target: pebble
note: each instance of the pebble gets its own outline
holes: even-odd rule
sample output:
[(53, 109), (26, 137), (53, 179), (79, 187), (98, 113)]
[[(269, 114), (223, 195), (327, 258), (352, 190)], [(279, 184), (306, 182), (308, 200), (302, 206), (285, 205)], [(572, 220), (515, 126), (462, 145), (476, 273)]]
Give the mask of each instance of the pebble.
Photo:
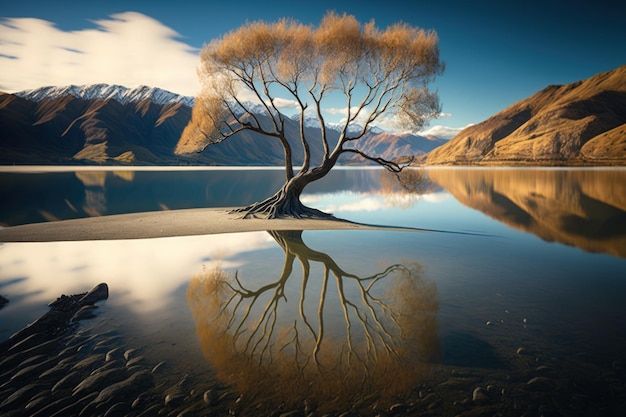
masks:
[(165, 406), (172, 407), (176, 407), (182, 404), (186, 396), (182, 393), (170, 393), (165, 396), (164, 401)]
[(208, 390), (203, 393), (203, 399), (204, 403), (210, 406), (217, 404), (217, 395), (215, 391), (211, 389)]
[(110, 407), (104, 415), (104, 417), (122, 417), (127, 416), (131, 410), (127, 403), (121, 402), (119, 402)]
[(488, 402), (489, 402), (490, 398), (486, 390), (481, 387), (478, 387), (473, 390), (472, 397), (472, 401), (476, 404), (484, 404)]
[(186, 396), (183, 390), (180, 385), (176, 385), (171, 387), (165, 391), (164, 402), (165, 406), (177, 407), (177, 406), (181, 405)]
[(166, 363), (165, 361), (162, 361), (160, 362), (152, 368), (151, 373), (154, 374), (161, 370), (165, 367)]
[(142, 356), (137, 356), (132, 358), (126, 363), (126, 367), (129, 368), (130, 368), (143, 362), (144, 362), (145, 358)]
[(397, 403), (390, 406), (389, 411), (392, 415), (404, 414), (407, 410), (407, 408), (406, 404), (401, 403)]
[(554, 390), (556, 386), (554, 382), (548, 377), (539, 376), (533, 378), (526, 383), (526, 388), (531, 391), (539, 391), (543, 392), (550, 391)]
[(124, 359), (127, 361), (134, 357), (139, 353), (139, 349), (129, 349), (124, 352)]
[(73, 371), (65, 376), (60, 380), (52, 387), (51, 392), (54, 393), (57, 391), (64, 389), (69, 389), (77, 385), (82, 378), (81, 373), (77, 371)]
[(13, 406), (17, 404), (27, 403), (33, 396), (33, 394), (40, 390), (43, 386), (40, 384), (29, 384), (21, 388), (16, 391), (3, 401), (0, 404), (0, 409), (7, 408), (10, 406)]
[(135, 373), (125, 380), (115, 383), (103, 389), (99, 394), (94, 401), (96, 403), (109, 403), (114, 399), (118, 399), (122, 397), (127, 397), (145, 390), (153, 384), (152, 376), (146, 371), (141, 371), (136, 373)]
[(114, 368), (91, 375), (86, 378), (76, 386), (75, 386), (71, 395), (75, 396), (84, 392), (98, 391), (106, 386), (120, 381), (128, 377), (127, 370), (124, 368)]
[(132, 402), (131, 407), (131, 408), (135, 409), (144, 407), (145, 405), (149, 404), (153, 397), (149, 394), (144, 392), (144, 393), (139, 394), (137, 398)]
[(105, 356), (105, 361), (107, 362), (111, 361), (115, 359), (122, 358), (123, 356), (121, 347), (117, 347), (108, 351)]
[(100, 366), (104, 361), (104, 355), (100, 354), (96, 354), (88, 357), (80, 361), (73, 366), (72, 366), (71, 370), (88, 370), (90, 373), (94, 369)]

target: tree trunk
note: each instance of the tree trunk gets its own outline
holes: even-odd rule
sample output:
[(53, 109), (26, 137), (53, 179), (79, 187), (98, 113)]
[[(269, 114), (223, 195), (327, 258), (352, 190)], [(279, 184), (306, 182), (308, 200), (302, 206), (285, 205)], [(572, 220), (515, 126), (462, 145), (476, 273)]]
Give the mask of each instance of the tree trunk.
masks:
[(256, 202), (249, 206), (233, 210), (233, 213), (243, 213), (242, 218), (252, 218), (257, 217), (270, 219), (283, 218), (313, 218), (322, 219), (335, 218), (331, 214), (327, 214), (316, 209), (305, 206), (300, 200), (301, 194), (305, 186), (317, 178), (314, 179), (306, 175), (299, 173), (288, 181), (281, 189), (272, 196), (260, 202)]

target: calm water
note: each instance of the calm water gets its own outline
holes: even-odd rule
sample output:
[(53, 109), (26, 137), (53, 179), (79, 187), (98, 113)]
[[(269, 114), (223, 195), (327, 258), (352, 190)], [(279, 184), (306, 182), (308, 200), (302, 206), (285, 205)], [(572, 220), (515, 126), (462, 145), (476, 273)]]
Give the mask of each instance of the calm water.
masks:
[[(391, 175), (376, 169), (344, 169), (308, 188), (305, 203), (349, 220), (428, 229), (421, 232), (361, 231), (263, 232), (140, 240), (36, 243), (4, 243), (0, 245), (0, 293), (11, 301), (0, 311), (0, 341), (47, 310), (47, 303), (62, 294), (83, 292), (100, 282), (107, 282), (112, 293), (96, 319), (146, 348), (146, 355), (156, 362), (166, 359), (176, 371), (200, 381), (212, 374), (244, 396), (251, 406), (292, 409), (308, 401), (324, 412), (371, 404), (423, 404), (434, 415), (455, 415), (468, 410), (475, 387), (489, 388), (489, 406), (508, 415), (523, 415), (525, 409), (548, 415), (620, 415), (626, 403), (626, 338), (622, 330), (626, 317), (626, 170), (504, 169), (435, 169), (427, 172), (430, 181), (401, 187)], [(282, 170), (0, 172), (0, 224), (7, 225), (140, 211), (243, 205), (266, 197), (282, 184)], [(530, 379), (547, 376), (547, 386), (529, 387)]]

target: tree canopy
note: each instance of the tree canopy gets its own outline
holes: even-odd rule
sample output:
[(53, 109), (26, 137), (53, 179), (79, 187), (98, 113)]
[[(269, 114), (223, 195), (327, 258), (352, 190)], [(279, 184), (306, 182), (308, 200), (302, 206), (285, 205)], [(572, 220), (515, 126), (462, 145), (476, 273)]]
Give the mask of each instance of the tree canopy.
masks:
[[(441, 112), (437, 94), (429, 91), (428, 84), (444, 70), (439, 58), (437, 33), (398, 23), (380, 31), (373, 21), (362, 25), (352, 16), (329, 12), (317, 27), (303, 24), (289, 18), (270, 23), (261, 21), (250, 23), (211, 42), (202, 49), (199, 73), (203, 87), (195, 102), (190, 123), (186, 127), (176, 148), (177, 153), (203, 152), (208, 146), (225, 140), (243, 131), (251, 131), (281, 142), (284, 153), (286, 184), (274, 197), (245, 209), (247, 214), (262, 213), (271, 217), (288, 216), (315, 216), (322, 213), (309, 210), (299, 203), (299, 195), (305, 185), (326, 175), (344, 153), (355, 153), (392, 171), (400, 171), (403, 167), (396, 162), (365, 154), (358, 146), (358, 141), (375, 125), (385, 120), (415, 131)], [(329, 139), (326, 118), (331, 110), (337, 111), (337, 102), (344, 115), (339, 127), (339, 139)], [(288, 134), (284, 109), (289, 105), (299, 118), (299, 131), (296, 139)], [(311, 141), (320, 141), (323, 155), (320, 165), (311, 166)], [(305, 118), (317, 120), (321, 134), (312, 136), (305, 127)], [(294, 175), (294, 145), (297, 141), (303, 163)]]

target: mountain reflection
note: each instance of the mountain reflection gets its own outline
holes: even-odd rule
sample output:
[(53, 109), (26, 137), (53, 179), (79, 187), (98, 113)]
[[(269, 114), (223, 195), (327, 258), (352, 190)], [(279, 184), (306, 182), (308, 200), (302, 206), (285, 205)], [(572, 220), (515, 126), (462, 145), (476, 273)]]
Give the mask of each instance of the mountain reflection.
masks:
[(497, 169), (435, 169), (429, 171), (430, 178), (448, 191), (462, 204), (481, 211), (491, 217), (514, 228), (531, 233), (546, 241), (553, 241), (572, 246), (591, 252), (600, 252), (626, 258), (626, 170), (547, 170), (535, 169), (519, 170)]
[(438, 306), (436, 284), (422, 278), (420, 264), (393, 264), (370, 275), (360, 275), (344, 270), (330, 255), (310, 248), (303, 241), (301, 231), (269, 231), (271, 235), (284, 251), (285, 258), (281, 273), (276, 277), (246, 277), (217, 268), (205, 271), (191, 280), (187, 292), (188, 302), (196, 321), (196, 330), (204, 354), (218, 372), (218, 377), (244, 394), (245, 399), (258, 406), (302, 406), (305, 402), (321, 412), (333, 409), (349, 409), (355, 404), (385, 406), (396, 396), (416, 387), (431, 371), (430, 363), (439, 358), (437, 316)]
[[(284, 172), (278, 169), (222, 169), (200, 170), (159, 168), (154, 170), (96, 170), (16, 172), (0, 172), (0, 195), (12, 196), (0, 205), (0, 225), (7, 226), (30, 223), (125, 213), (207, 207), (223, 207), (244, 206), (263, 199), (272, 194), (284, 184)], [(381, 169), (338, 169), (331, 171), (327, 177), (308, 186), (304, 198), (314, 199), (318, 196), (348, 191), (368, 195), (379, 195), (392, 204), (407, 206), (414, 204), (428, 182), (423, 181), (423, 170), (405, 170), (399, 178)]]

